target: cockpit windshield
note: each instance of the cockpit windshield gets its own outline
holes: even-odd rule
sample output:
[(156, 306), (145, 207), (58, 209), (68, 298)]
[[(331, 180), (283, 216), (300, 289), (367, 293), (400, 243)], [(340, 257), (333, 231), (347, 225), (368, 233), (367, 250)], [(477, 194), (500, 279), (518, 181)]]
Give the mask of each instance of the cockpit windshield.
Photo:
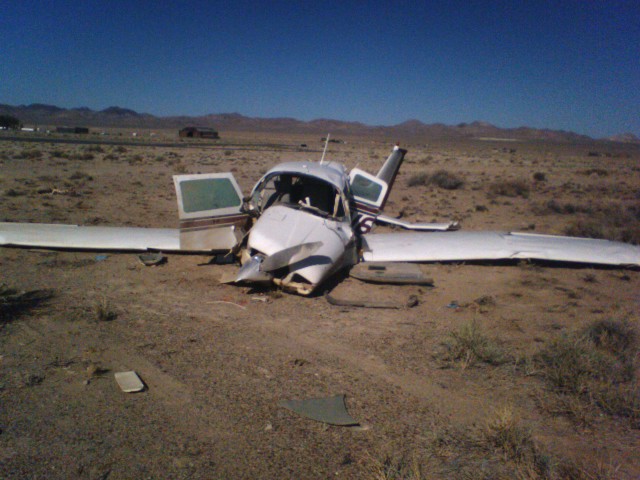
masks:
[(295, 208), (301, 208), (322, 216), (342, 218), (347, 214), (342, 195), (333, 185), (319, 178), (296, 174), (282, 173), (272, 175), (263, 180), (256, 189), (252, 197), (252, 204), (261, 212), (273, 205), (279, 203)]

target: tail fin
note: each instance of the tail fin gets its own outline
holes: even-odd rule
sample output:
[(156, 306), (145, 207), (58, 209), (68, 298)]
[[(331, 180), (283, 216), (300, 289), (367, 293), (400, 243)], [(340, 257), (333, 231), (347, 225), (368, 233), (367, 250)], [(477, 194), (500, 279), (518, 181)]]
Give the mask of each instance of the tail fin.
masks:
[(407, 152), (407, 150), (399, 148), (397, 144), (377, 174), (376, 177), (387, 183), (388, 187), (380, 209), (383, 209), (396, 177), (402, 163)]

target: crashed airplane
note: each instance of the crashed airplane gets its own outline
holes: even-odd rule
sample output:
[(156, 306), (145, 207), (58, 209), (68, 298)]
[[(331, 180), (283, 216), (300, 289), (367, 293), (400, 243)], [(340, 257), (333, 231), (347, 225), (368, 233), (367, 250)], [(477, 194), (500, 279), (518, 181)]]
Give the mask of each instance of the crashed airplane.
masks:
[[(168, 253), (224, 253), (234, 256), (242, 264), (233, 282), (244, 284), (274, 284), (288, 291), (308, 296), (334, 274), (359, 262), (425, 262), (524, 259), (622, 266), (640, 266), (640, 247), (612, 241), (522, 233), (458, 231), (458, 223), (410, 223), (386, 216), (382, 212), (407, 151), (396, 146), (376, 176), (354, 167), (349, 173), (343, 165), (331, 161), (283, 163), (269, 170), (257, 183), (249, 196), (244, 197), (232, 173), (180, 175), (174, 177), (179, 213), (179, 229), (136, 228), (38, 224), (0, 223), (0, 246), (107, 251), (152, 251)], [(371, 233), (374, 224), (384, 224), (410, 230), (406, 232)]]

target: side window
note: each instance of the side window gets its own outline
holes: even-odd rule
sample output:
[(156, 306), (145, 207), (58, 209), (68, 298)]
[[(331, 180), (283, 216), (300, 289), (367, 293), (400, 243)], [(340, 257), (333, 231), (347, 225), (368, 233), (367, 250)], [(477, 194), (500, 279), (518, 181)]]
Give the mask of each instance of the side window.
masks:
[(189, 213), (197, 212), (205, 210), (211, 210), (238, 206), (242, 204), (242, 200), (239, 196), (229, 178), (209, 178), (203, 179), (186, 180), (180, 183), (184, 212)]
[(216, 216), (235, 215), (241, 213), (242, 201), (242, 193), (231, 172), (211, 174), (199, 174), (177, 175), (173, 177), (177, 197), (179, 216), (181, 220), (202, 218)]
[(382, 185), (374, 182), (360, 174), (355, 174), (351, 183), (351, 190), (353, 195), (360, 197), (373, 203), (376, 203), (382, 192)]

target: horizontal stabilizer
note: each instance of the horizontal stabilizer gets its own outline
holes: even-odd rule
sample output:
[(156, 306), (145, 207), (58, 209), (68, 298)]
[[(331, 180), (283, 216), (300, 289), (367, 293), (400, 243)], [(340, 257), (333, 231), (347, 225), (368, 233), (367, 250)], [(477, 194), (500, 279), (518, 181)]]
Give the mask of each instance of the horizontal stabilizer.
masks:
[(150, 250), (168, 252), (185, 251), (180, 249), (179, 229), (116, 227), (86, 226), (51, 224), (0, 223), (0, 246), (29, 247), (72, 250), (115, 251), (146, 251)]
[(457, 232), (409, 233), (391, 233), (369, 234), (364, 236), (364, 260), (380, 262), (419, 262), (496, 260), (511, 259), (526, 259), (624, 266), (640, 266), (640, 247), (619, 242), (604, 240), (521, 233), (491, 232)]

